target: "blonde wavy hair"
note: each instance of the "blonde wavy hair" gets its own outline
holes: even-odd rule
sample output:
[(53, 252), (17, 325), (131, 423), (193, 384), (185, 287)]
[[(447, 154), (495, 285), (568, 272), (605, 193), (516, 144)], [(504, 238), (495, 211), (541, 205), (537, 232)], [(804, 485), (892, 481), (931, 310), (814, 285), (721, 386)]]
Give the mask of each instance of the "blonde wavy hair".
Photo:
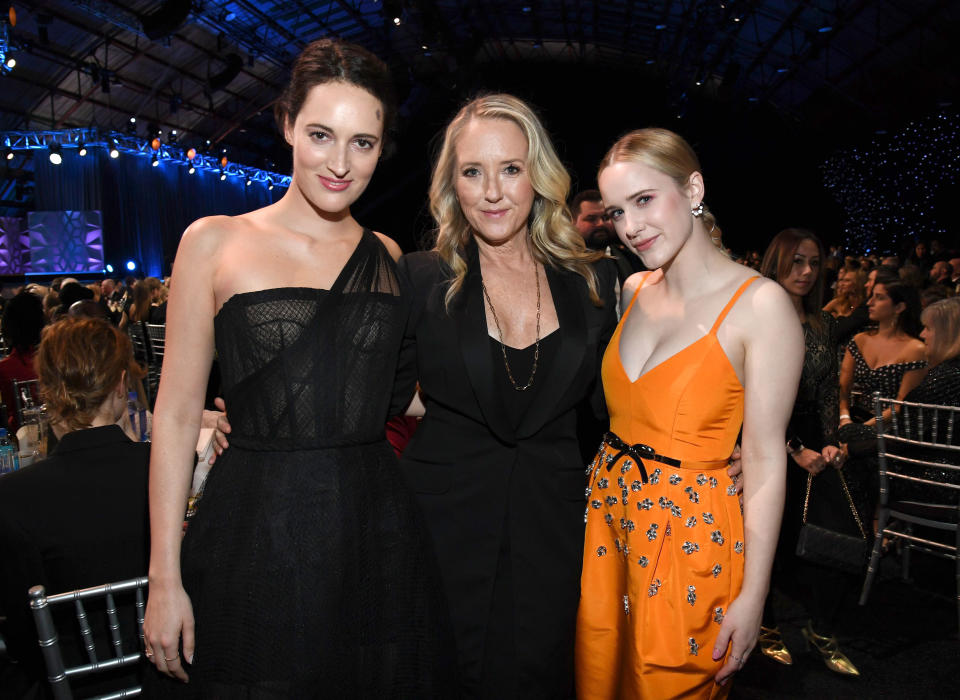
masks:
[[(699, 160), (689, 143), (678, 134), (664, 128), (645, 128), (630, 132), (619, 139), (609, 150), (601, 162), (597, 176), (616, 162), (640, 162), (671, 177), (680, 190), (685, 190), (688, 185), (690, 176), (694, 172), (703, 172)], [(705, 229), (717, 247), (725, 251), (721, 241), (722, 234), (715, 217), (703, 201), (702, 221)]]
[(586, 282), (591, 301), (598, 306), (602, 305), (597, 289), (597, 279), (592, 263), (603, 257), (602, 253), (588, 250), (574, 225), (566, 202), (570, 187), (570, 177), (557, 155), (549, 136), (532, 108), (520, 99), (508, 94), (492, 94), (473, 99), (461, 109), (447, 127), (433, 172), (429, 195), (431, 213), (436, 224), (435, 250), (454, 273), (444, 299), (448, 309), (464, 283), (467, 271), (466, 247), (470, 241), (473, 231), (458, 202), (455, 185), (457, 160), (456, 143), (463, 130), (472, 119), (498, 119), (511, 121), (519, 127), (528, 141), (527, 170), (535, 194), (528, 222), (528, 230), (535, 259), (545, 265), (579, 274)]

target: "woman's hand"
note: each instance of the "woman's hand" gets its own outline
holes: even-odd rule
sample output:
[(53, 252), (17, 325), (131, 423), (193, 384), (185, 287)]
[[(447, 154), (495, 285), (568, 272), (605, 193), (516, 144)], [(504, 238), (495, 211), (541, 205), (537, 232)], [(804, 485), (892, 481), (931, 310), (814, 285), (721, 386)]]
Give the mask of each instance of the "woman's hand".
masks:
[(826, 462), (822, 454), (811, 449), (805, 447), (791, 454), (792, 459), (802, 468), (814, 475), (819, 474), (826, 466)]
[[(208, 461), (210, 465), (214, 464), (218, 456), (222, 454), (229, 446), (226, 435), (231, 432), (231, 427), (227, 418), (225, 401), (220, 397), (216, 397), (213, 402), (219, 411), (216, 415), (216, 421), (214, 426), (214, 437), (213, 446), (214, 450)], [(204, 414), (211, 413), (215, 413), (205, 411)]]
[(741, 449), (739, 444), (736, 444), (728, 461), (729, 465), (727, 473), (731, 478), (736, 489), (737, 494), (740, 495), (742, 506), (742, 500), (743, 482), (741, 478), (742, 472)]
[(830, 465), (837, 469), (841, 469), (847, 456), (845, 454), (839, 447), (832, 445), (826, 445), (821, 454), (825, 463)]
[(719, 661), (730, 648), (726, 663), (715, 676), (715, 682), (721, 685), (725, 684), (730, 678), (743, 667), (756, 643), (761, 623), (764, 599), (747, 598), (741, 594), (731, 603), (724, 617), (713, 651), (712, 657), (714, 661)]
[(183, 656), (188, 663), (192, 663), (194, 651), (194, 620), (191, 603), (179, 580), (177, 583), (164, 585), (151, 583), (149, 591), (143, 627), (145, 646), (145, 654), (150, 662), (161, 672), (185, 682), (190, 681), (181, 663), (180, 642), (182, 637)]

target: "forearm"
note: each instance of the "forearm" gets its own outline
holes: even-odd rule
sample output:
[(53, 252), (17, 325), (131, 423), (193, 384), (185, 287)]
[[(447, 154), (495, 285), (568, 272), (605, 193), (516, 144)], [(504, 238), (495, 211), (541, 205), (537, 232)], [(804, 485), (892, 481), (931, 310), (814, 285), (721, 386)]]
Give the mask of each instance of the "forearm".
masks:
[(191, 480), (195, 448), (199, 433), (202, 413), (201, 406), (173, 405), (164, 402), (162, 391), (154, 422), (149, 483), (149, 499), (151, 530), (151, 556), (149, 574), (152, 583), (180, 581), (180, 546), (184, 518)]
[(786, 452), (782, 449), (776, 452), (768, 448), (763, 455), (744, 445), (743, 454), (744, 476), (744, 514), (745, 556), (744, 577), (741, 595), (761, 600), (767, 596), (772, 565), (776, 550), (783, 510), (786, 476)]

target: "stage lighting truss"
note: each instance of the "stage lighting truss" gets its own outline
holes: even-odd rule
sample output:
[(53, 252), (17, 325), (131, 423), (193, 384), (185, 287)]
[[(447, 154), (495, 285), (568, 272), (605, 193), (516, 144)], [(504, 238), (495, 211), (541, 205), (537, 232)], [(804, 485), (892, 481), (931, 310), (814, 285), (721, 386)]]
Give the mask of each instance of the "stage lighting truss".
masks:
[(0, 148), (16, 153), (48, 149), (55, 143), (64, 151), (78, 149), (82, 146), (88, 149), (99, 147), (107, 149), (115, 142), (121, 154), (130, 154), (150, 159), (155, 155), (159, 163), (183, 166), (188, 169), (192, 167), (201, 172), (224, 173), (227, 181), (234, 181), (242, 187), (249, 180), (251, 184), (261, 183), (269, 188), (276, 187), (288, 188), (291, 183), (291, 176), (264, 170), (256, 167), (230, 161), (223, 167), (219, 156), (205, 155), (198, 151), (191, 161), (186, 154), (190, 149), (171, 144), (161, 144), (157, 151), (151, 147), (151, 139), (140, 138), (115, 131), (106, 131), (90, 128), (75, 128), (77, 129), (0, 132)]
[(10, 72), (16, 65), (16, 60), (13, 55), (13, 51), (14, 47), (11, 41), (9, 29), (11, 24), (4, 18), (0, 23), (0, 74), (5, 74)]

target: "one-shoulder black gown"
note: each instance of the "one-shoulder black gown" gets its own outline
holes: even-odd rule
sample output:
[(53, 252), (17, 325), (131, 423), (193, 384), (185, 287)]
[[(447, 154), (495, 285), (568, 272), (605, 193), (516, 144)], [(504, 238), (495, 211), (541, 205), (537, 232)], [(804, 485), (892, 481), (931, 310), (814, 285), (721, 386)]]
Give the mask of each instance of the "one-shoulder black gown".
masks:
[(435, 561), (417, 509), (384, 435), (405, 315), (393, 261), (375, 235), (367, 230), (331, 289), (277, 288), (231, 296), (215, 317), (215, 337), (231, 424), (230, 447), (212, 469), (182, 546), (182, 579), (193, 606), (196, 626), (196, 651), (188, 685), (162, 680), (154, 673), (146, 691), (209, 698), (449, 698), (453, 655)]

